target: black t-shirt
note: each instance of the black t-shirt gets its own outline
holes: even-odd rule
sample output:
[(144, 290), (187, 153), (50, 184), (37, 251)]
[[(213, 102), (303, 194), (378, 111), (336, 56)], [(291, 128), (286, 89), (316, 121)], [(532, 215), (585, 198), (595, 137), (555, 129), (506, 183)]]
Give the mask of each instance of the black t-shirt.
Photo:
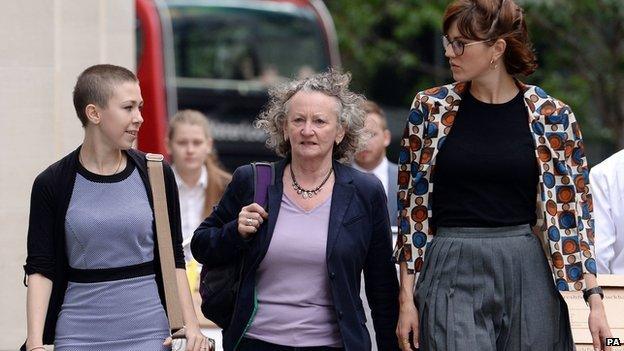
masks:
[(520, 91), (511, 101), (500, 104), (490, 104), (479, 101), (467, 91), (462, 100), (451, 131), (440, 147), (432, 177), (434, 185), (431, 197), (432, 213), (432, 225), (436, 227), (493, 227), (535, 223), (538, 170), (534, 141), (529, 128), (528, 113), (523, 101), (523, 96)]

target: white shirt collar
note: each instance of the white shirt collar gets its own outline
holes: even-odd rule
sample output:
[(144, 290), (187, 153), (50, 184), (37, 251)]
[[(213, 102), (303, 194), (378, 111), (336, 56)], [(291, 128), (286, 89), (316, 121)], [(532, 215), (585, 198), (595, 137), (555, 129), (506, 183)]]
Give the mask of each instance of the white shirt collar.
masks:
[(379, 165), (372, 170), (366, 170), (361, 167), (356, 163), (353, 163), (353, 167), (358, 170), (367, 173), (371, 173), (375, 175), (382, 183), (387, 194), (388, 188), (388, 164), (389, 164), (388, 160), (385, 156)]
[(380, 175), (387, 172), (388, 161), (386, 157), (385, 156), (377, 167), (376, 167), (372, 170), (367, 170), (358, 165), (356, 162), (353, 162), (353, 167), (358, 170), (367, 173), (372, 173), (376, 175), (379, 178)]
[(188, 189), (193, 189), (191, 188), (199, 187), (203, 190), (205, 190), (208, 184), (208, 176), (207, 169), (205, 165), (203, 165), (202, 164), (200, 177), (197, 184), (194, 186), (190, 186), (184, 182), (184, 181), (179, 174), (176, 169), (175, 164), (173, 164), (172, 169), (174, 173), (175, 178), (179, 188), (183, 186)]

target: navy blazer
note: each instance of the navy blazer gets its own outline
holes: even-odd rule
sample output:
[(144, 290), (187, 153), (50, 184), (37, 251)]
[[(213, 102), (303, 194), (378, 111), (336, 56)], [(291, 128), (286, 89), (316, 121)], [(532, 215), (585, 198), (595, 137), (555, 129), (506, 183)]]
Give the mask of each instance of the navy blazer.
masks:
[[(330, 284), (334, 307), (345, 350), (352, 351), (371, 350), (370, 336), (365, 325), (366, 319), (360, 298), (361, 271), (364, 271), (366, 293), (371, 309), (378, 347), (382, 350), (399, 350), (395, 331), (398, 318), (398, 282), (393, 262), (390, 229), (383, 186), (376, 177), (362, 173), (334, 160), (335, 183), (332, 194), (327, 246), (327, 273)], [(268, 249), (279, 212), (283, 191), (282, 175), (288, 160), (280, 160), (275, 167), (275, 184), (269, 187), (268, 211), (269, 217), (252, 239), (244, 240), (238, 233), (237, 217), (242, 207), (253, 202), (253, 172), (250, 165), (240, 167), (234, 172), (232, 180), (220, 202), (195, 232), (191, 244), (191, 250), (198, 262), (208, 265), (220, 265), (244, 256), (243, 276), (231, 324), (223, 333), (223, 346), (226, 351), (235, 350), (250, 324), (257, 304), (255, 296), (255, 274)]]

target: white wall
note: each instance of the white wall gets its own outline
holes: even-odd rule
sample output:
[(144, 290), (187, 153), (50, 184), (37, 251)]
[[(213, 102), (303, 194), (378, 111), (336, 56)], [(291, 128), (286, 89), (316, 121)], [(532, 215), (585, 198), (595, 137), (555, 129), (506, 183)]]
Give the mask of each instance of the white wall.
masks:
[(26, 337), (25, 304), (26, 288), (22, 286), (23, 269), (26, 253), (26, 238), (30, 189), (35, 176), (46, 167), (78, 146), (82, 139), (82, 129), (73, 109), (71, 94), (77, 75), (87, 67), (99, 63), (118, 64), (134, 70), (135, 64), (134, 29), (135, 23), (134, 0), (12, 0), (0, 2), (0, 225), (0, 275), (2, 282), (0, 289), (0, 328), (3, 332), (0, 342), (0, 350), (14, 350)]

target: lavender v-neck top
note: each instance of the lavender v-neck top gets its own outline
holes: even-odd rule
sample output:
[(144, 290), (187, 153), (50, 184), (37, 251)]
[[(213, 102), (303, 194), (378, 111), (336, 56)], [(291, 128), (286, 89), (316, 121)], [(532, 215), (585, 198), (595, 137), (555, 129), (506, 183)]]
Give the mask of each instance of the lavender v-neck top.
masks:
[(257, 271), (256, 278), (256, 291), (258, 303), (257, 311), (253, 321), (245, 336), (280, 345), (298, 347), (325, 346), (342, 347), (342, 340), (336, 318), (330, 289), (326, 263), (326, 250), (331, 201), (331, 197), (310, 211), (305, 211), (284, 194), (272, 238), (267, 252)]

